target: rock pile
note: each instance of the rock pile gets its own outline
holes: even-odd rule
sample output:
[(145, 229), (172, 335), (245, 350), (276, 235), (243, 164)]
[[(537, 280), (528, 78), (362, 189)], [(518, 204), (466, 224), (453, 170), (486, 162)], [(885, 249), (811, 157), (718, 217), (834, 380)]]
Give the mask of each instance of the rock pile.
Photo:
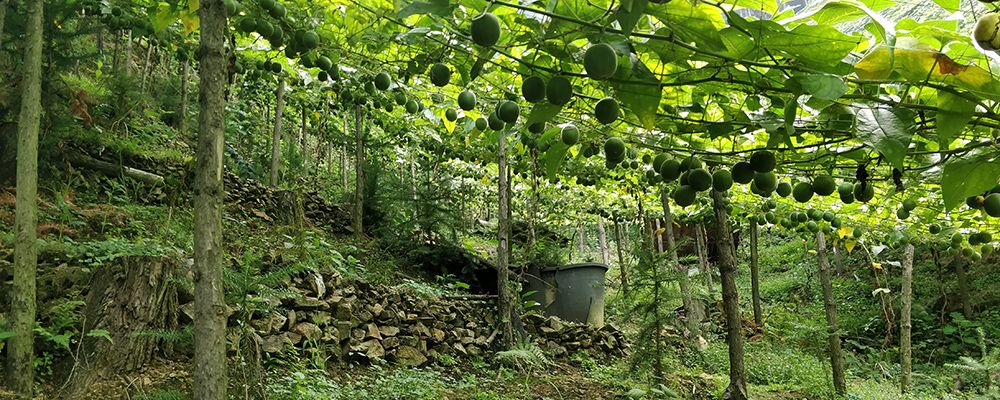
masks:
[[(473, 301), (424, 296), (402, 286), (392, 287), (345, 279), (336, 273), (308, 273), (289, 282), (293, 295), (268, 299), (274, 310), (253, 317), (250, 322), (265, 353), (276, 353), (289, 350), (294, 347), (305, 348), (322, 346), (331, 356), (341, 361), (361, 359), (383, 359), (407, 366), (420, 366), (438, 361), (445, 357), (460, 357), (483, 354), (491, 351), (496, 335), (493, 301)], [(540, 347), (556, 357), (580, 350), (591, 350), (611, 354), (622, 354), (627, 346), (622, 333), (609, 326), (601, 329), (544, 317), (529, 317), (524, 319), (526, 329), (533, 334)], [(181, 305), (182, 313), (190, 319), (194, 304)]]
[(331, 232), (340, 233), (349, 232), (345, 221), (350, 221), (349, 213), (338, 205), (329, 203), (315, 191), (307, 191), (300, 194), (291, 192), (272, 189), (256, 181), (242, 178), (226, 170), (225, 177), (226, 203), (232, 205), (238, 205), (248, 213), (269, 221), (277, 221), (281, 223), (288, 223), (296, 217), (293, 215), (300, 206), (294, 203), (300, 202), (304, 217), (314, 224), (327, 229)]

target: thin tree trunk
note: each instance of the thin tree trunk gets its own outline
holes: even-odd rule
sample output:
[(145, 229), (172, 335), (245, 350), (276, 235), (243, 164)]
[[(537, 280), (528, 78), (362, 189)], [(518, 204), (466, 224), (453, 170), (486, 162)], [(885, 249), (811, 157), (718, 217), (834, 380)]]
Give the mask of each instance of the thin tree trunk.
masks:
[[(653, 299), (652, 304), (654, 315), (654, 330), (653, 335), (655, 354), (653, 366), (655, 374), (655, 379), (662, 379), (663, 375), (663, 368), (662, 364), (663, 352), (663, 340), (662, 336), (663, 328), (663, 319), (661, 315), (661, 302), (660, 295), (662, 286), (661, 283), (662, 278), (660, 265), (655, 261), (656, 257), (651, 254), (651, 268), (653, 272)], [(659, 229), (659, 219), (655, 219), (650, 229), (656, 233)], [(654, 252), (663, 252), (662, 241), (656, 240), (657, 245)]]
[(412, 218), (416, 228), (419, 232), (420, 226), (416, 223), (419, 219), (419, 203), (417, 189), (416, 167), (415, 154), (411, 154), (409, 165), (411, 193), (412, 205)]
[(757, 329), (763, 329), (761, 301), (759, 286), (758, 246), (758, 225), (752, 221), (749, 225), (750, 237), (750, 259), (751, 281), (752, 297), (754, 324)]
[(308, 168), (309, 157), (308, 156), (308, 149), (306, 144), (307, 140), (306, 132), (307, 126), (307, 113), (305, 105), (301, 103), (301, 126), (299, 131), (298, 140), (298, 145), (301, 150), (301, 154), (303, 162), (303, 167), (304, 169)]
[(201, 0), (200, 8), (200, 92), (199, 133), (194, 188), (195, 228), (194, 252), (195, 294), (194, 341), (194, 398), (202, 400), (223, 400), (227, 398), (226, 348), (226, 307), (224, 297), (223, 265), (225, 257), (223, 246), (222, 217), (224, 190), (222, 177), (224, 137), (226, 65), (224, 43), (226, 25), (225, 8), (222, 0)]
[(538, 196), (537, 155), (537, 149), (533, 146), (530, 150), (531, 162), (531, 193), (529, 194), (528, 225), (528, 237), (527, 248), (532, 252), (534, 251), (536, 242), (537, 240), (535, 226), (535, 219), (537, 218)]
[(584, 222), (581, 216), (581, 219), (578, 223), (578, 241), (577, 245), (578, 255), (578, 261), (584, 261), (585, 253), (587, 248), (586, 244), (586, 240)]
[(500, 346), (501, 350), (510, 350), (516, 342), (513, 324), (513, 299), (509, 284), (510, 231), (509, 210), (510, 199), (508, 187), (506, 138), (509, 131), (503, 129), (500, 133), (498, 149), (498, 194), (499, 198), (498, 221), (498, 249), (497, 282)]
[(3, 46), (3, 39), (5, 24), (5, 19), (6, 13), (8, 6), (9, 0), (0, 0), (0, 48), (4, 47)]
[(131, 29), (127, 32), (125, 46), (125, 50), (123, 58), (124, 66), (124, 75), (131, 75), (131, 63), (133, 39), (133, 32)]
[(34, 348), (34, 330), (36, 317), (37, 219), (38, 148), (41, 112), (41, 66), (43, 31), (42, 25), (44, 0), (26, 0), (27, 16), (25, 28), (26, 32), (20, 115), (18, 119), (15, 228), (16, 234), (14, 253), (13, 280), (11, 299), (12, 327), (15, 336), (8, 340), (9, 382), (18, 399), (29, 399), (33, 398), (34, 372), (33, 362)]
[(364, 236), (363, 216), (364, 218), (364, 196), (365, 184), (364, 161), (365, 154), (364, 149), (364, 132), (362, 116), (363, 112), (359, 105), (355, 111), (355, 185), (354, 208), (352, 224), (355, 234), (359, 236)]
[(610, 265), (610, 257), (608, 245), (606, 232), (602, 216), (598, 213), (598, 224), (599, 246), (601, 254), (603, 265)]
[(837, 276), (843, 275), (844, 271), (843, 258), (838, 246), (836, 244), (832, 244), (832, 250), (833, 258), (834, 262), (835, 272)]
[(699, 326), (702, 316), (700, 311), (696, 310), (691, 291), (690, 279), (689, 278), (687, 268), (681, 265), (677, 252), (673, 230), (673, 218), (670, 205), (670, 200), (665, 188), (661, 190), (661, 202), (664, 214), (665, 223), (664, 234), (666, 241), (666, 248), (669, 253), (671, 263), (673, 264), (675, 271), (679, 273), (679, 286), (682, 296), (682, 302), (685, 313), (686, 325), (689, 337), (696, 338), (700, 336), (700, 331)]
[(154, 47), (152, 42), (147, 41), (147, 50), (141, 74), (140, 92), (144, 91), (146, 87), (147, 77), (148, 72), (150, 69), (151, 63), (150, 61), (153, 53)]
[(627, 273), (622, 244), (622, 236), (620, 223), (617, 217), (613, 220), (615, 231), (615, 239), (618, 258), (619, 269), (622, 292), (624, 297), (628, 298), (628, 282)]
[(834, 386), (837, 393), (842, 395), (846, 393), (846, 382), (843, 357), (841, 347), (841, 339), (838, 330), (836, 304), (833, 291), (831, 275), (831, 270), (826, 251), (825, 237), (824, 232), (820, 231), (816, 233), (817, 249), (817, 254), (819, 262), (820, 278), (823, 291), (824, 302), (824, 306), (826, 313), (828, 337)]
[(970, 290), (965, 267), (965, 261), (959, 257), (955, 257), (954, 261), (959, 287), (959, 296), (962, 308), (963, 316), (967, 319), (973, 319), (973, 314), (969, 297)]
[(705, 277), (705, 282), (710, 298), (714, 298), (712, 272), (707, 257), (708, 248), (707, 241), (707, 234), (704, 225), (700, 224), (695, 225), (696, 235), (696, 243), (699, 260), (699, 269)]
[(738, 294), (735, 279), (737, 265), (732, 251), (733, 245), (727, 209), (722, 193), (712, 190), (713, 207), (716, 218), (720, 276), (722, 288), (723, 305), (726, 323), (730, 370), (730, 382), (722, 398), (729, 400), (747, 400), (744, 360), (743, 337), (741, 330), (741, 323)]
[(911, 318), (912, 296), (912, 275), (913, 269), (914, 247), (912, 244), (908, 244), (905, 250), (902, 265), (901, 288), (900, 342), (901, 370), (900, 381), (901, 389), (901, 393), (905, 394), (910, 392), (912, 387), (912, 362), (911, 333), (912, 327)]
[(187, 111), (189, 91), (190, 61), (188, 60), (183, 61), (180, 93), (181, 97), (179, 114), (178, 119), (179, 132), (182, 139), (187, 140)]
[(280, 154), (281, 152), (280, 146), (282, 135), (282, 123), (284, 103), (285, 84), (283, 79), (279, 79), (276, 92), (276, 101), (272, 137), (270, 178), (269, 185), (272, 189), (278, 185), (279, 171), (281, 160)]

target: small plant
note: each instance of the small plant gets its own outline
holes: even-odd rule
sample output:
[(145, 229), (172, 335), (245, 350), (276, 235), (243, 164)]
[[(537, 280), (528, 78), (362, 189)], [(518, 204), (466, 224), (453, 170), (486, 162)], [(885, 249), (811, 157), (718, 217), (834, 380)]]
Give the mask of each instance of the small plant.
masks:
[(495, 356), (497, 361), (506, 366), (525, 372), (544, 367), (551, 364), (544, 352), (533, 342), (523, 341), (511, 350), (497, 352)]
[(997, 398), (1000, 394), (1000, 388), (994, 386), (994, 377), (1000, 374), (1000, 347), (994, 347), (991, 349), (987, 349), (985, 334), (983, 328), (977, 327), (975, 331), (977, 335), (977, 342), (981, 355), (978, 359), (967, 356), (960, 357), (960, 363), (947, 364), (947, 366), (962, 371), (970, 372), (984, 375), (986, 391), (990, 398)]

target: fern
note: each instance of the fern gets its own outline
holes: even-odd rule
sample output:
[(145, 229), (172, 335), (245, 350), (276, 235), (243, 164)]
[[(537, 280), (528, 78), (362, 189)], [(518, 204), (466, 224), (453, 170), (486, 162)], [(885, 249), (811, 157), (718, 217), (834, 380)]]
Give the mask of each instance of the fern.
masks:
[(510, 350), (497, 352), (494, 356), (498, 362), (521, 371), (526, 371), (552, 364), (543, 351), (537, 345), (532, 342), (521, 342), (514, 348)]
[(188, 325), (180, 329), (170, 330), (163, 329), (139, 331), (132, 335), (136, 337), (152, 338), (166, 343), (183, 344), (188, 344), (193, 343), (193, 331), (191, 326)]

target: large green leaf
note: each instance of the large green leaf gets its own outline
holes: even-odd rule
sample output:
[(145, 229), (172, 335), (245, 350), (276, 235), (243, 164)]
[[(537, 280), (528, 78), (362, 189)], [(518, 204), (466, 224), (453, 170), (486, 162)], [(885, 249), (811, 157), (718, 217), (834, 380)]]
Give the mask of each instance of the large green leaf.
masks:
[(634, 113), (643, 127), (651, 129), (655, 126), (656, 116), (661, 98), (660, 82), (652, 72), (639, 60), (633, 56), (632, 71), (632, 78), (627, 81), (615, 81), (611, 83), (615, 90), (616, 98)]
[(856, 37), (849, 36), (830, 26), (816, 25), (800, 25), (789, 31), (772, 30), (764, 33), (763, 38), (763, 46), (770, 49), (780, 51), (807, 64), (826, 67), (835, 65), (845, 58), (857, 45), (860, 39)]
[(562, 110), (562, 106), (544, 102), (534, 104), (525, 124), (527, 127), (535, 123), (540, 122), (549, 121)]
[(404, 18), (417, 14), (431, 14), (445, 17), (450, 15), (457, 6), (457, 4), (450, 4), (449, 0), (430, 0), (426, 2), (415, 2), (408, 4), (398, 11), (397, 18)]
[(798, 81), (806, 92), (810, 94), (815, 98), (823, 100), (835, 100), (841, 97), (848, 91), (848, 87), (839, 76), (815, 74), (798, 78)]
[(645, 15), (648, 0), (631, 0), (629, 1), (623, 1), (615, 14), (615, 19), (619, 22), (621, 29), (626, 35), (631, 33), (641, 17)]
[(991, 156), (981, 156), (956, 159), (945, 165), (940, 184), (945, 208), (949, 210), (962, 203), (965, 198), (982, 193), (994, 187), (997, 183), (997, 179), (1000, 174), (1000, 161)]
[(665, 4), (660, 4), (649, 8), (648, 13), (661, 21), (670, 30), (671, 34), (686, 42), (695, 44), (699, 47), (718, 51), (726, 50), (718, 31), (726, 25), (720, 10), (711, 7), (706, 4), (694, 3), (687, 1), (671, 1)]
[(946, 10), (950, 12), (954, 12), (958, 11), (960, 4), (960, 0), (934, 0), (934, 4), (935, 3)]
[(935, 114), (935, 123), (938, 136), (938, 140), (941, 150), (947, 150), (949, 145), (954, 139), (965, 127), (972, 118), (975, 107), (974, 103), (962, 97), (948, 92), (940, 91), (937, 95), (937, 105), (940, 110)]
[(894, 109), (876, 106), (872, 107), (864, 106), (857, 111), (857, 136), (862, 142), (878, 151), (893, 167), (902, 170), (905, 157), (915, 129), (914, 119), (916, 115), (912, 110), (898, 108)]

